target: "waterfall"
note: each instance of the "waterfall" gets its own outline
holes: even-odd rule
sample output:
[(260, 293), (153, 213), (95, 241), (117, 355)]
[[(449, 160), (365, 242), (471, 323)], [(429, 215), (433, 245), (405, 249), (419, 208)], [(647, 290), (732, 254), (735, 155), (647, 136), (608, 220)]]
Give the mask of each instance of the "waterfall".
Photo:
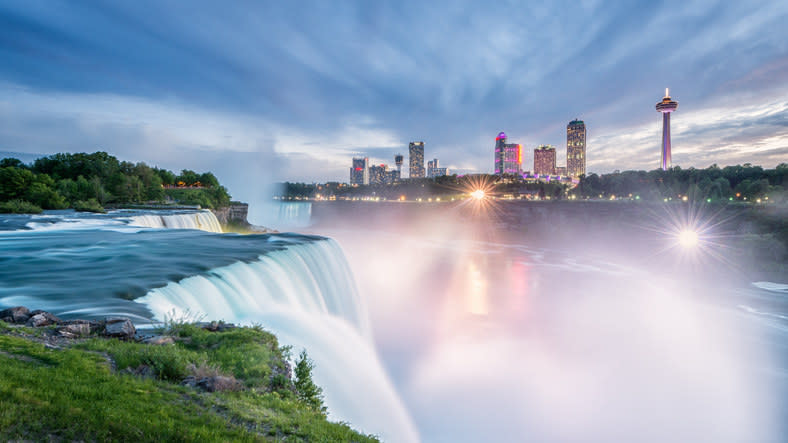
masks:
[(157, 214), (152, 214), (138, 215), (130, 217), (130, 225), (153, 228), (186, 229), (194, 229), (218, 233), (222, 233), (223, 231), (219, 222), (215, 215), (209, 209), (197, 212), (181, 213), (161, 215)]
[(307, 242), (294, 242), (282, 237), (271, 237), (270, 241), (285, 243), (287, 248), (270, 252), (251, 262), (239, 262), (211, 270), (207, 274), (189, 277), (152, 290), (136, 301), (145, 304), (160, 322), (168, 316), (205, 316), (205, 320), (222, 320), (244, 324), (260, 324), (276, 333), (282, 343), (292, 345), (296, 354), (304, 347), (316, 364), (314, 375), (315, 381), (324, 388), (325, 402), (331, 419), (351, 422), (354, 428), (379, 435), (389, 441), (418, 441), (418, 434), (376, 354), (365, 306), (357, 291), (354, 279), (343, 253), (337, 243), (330, 239)]

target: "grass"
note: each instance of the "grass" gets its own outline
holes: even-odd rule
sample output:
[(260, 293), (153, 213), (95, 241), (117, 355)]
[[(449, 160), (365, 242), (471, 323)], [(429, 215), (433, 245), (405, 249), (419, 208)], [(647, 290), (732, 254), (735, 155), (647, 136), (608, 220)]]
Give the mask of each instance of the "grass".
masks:
[[(43, 440), (216, 441), (378, 441), (373, 437), (360, 434), (345, 423), (330, 423), (322, 412), (298, 400), (289, 376), (285, 359), (288, 349), (280, 347), (275, 336), (259, 327), (230, 329), (213, 333), (188, 323), (166, 330), (176, 337), (175, 344), (157, 346), (95, 337), (58, 349), (49, 349), (35, 339), (30, 328), (11, 327), (0, 321), (0, 440)], [(180, 381), (188, 375), (197, 376), (223, 375), (234, 377), (243, 384), (244, 389), (211, 393), (180, 385)], [(153, 368), (154, 378), (146, 378), (128, 373), (125, 368), (137, 369), (141, 364)]]

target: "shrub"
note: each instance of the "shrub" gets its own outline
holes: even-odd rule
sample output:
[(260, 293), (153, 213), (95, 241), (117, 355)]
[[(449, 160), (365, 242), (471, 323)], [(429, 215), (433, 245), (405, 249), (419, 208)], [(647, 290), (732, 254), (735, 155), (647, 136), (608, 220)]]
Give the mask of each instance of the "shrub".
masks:
[(106, 211), (95, 198), (89, 198), (91, 199), (77, 201), (73, 203), (73, 208), (77, 211), (84, 212), (105, 213)]
[(326, 408), (323, 403), (323, 397), (322, 388), (318, 386), (313, 382), (311, 373), (314, 367), (314, 363), (307, 355), (306, 350), (302, 350), (296, 363), (295, 370), (295, 374), (296, 378), (294, 382), (298, 398), (313, 409), (321, 413), (325, 414)]
[(0, 203), (0, 213), (24, 213), (37, 214), (42, 212), (41, 208), (29, 202), (22, 200), (13, 200), (9, 201)]

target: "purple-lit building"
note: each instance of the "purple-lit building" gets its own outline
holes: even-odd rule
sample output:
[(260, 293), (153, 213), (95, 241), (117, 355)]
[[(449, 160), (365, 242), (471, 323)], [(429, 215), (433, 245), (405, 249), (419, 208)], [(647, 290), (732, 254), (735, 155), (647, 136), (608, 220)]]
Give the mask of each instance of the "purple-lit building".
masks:
[(495, 174), (509, 174), (520, 175), (522, 172), (522, 145), (518, 144), (506, 144), (507, 138), (505, 132), (500, 132), (496, 138), (495, 151)]
[(671, 147), (670, 124), (670, 113), (674, 112), (678, 107), (678, 103), (672, 100), (669, 94), (669, 90), (667, 87), (665, 91), (665, 96), (662, 100), (656, 104), (656, 110), (663, 114), (663, 128), (661, 154), (661, 169), (666, 170), (671, 168)]

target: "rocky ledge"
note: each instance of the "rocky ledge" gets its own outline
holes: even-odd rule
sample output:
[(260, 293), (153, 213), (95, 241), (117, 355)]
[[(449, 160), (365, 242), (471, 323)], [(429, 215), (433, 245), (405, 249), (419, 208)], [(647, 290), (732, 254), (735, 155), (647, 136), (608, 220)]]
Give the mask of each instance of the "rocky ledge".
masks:
[[(49, 312), (40, 310), (29, 311), (28, 307), (18, 306), (0, 310), (0, 320), (12, 326), (24, 326), (38, 329), (42, 334), (30, 338), (41, 342), (50, 349), (58, 349), (66, 347), (72, 342), (89, 337), (100, 337), (130, 341), (156, 346), (171, 345), (179, 338), (166, 335), (151, 335), (138, 332), (131, 320), (126, 317), (107, 317), (102, 320), (63, 320)], [(182, 385), (198, 388), (210, 392), (241, 389), (241, 385), (235, 378), (216, 374), (190, 375), (182, 380)], [(232, 324), (215, 321), (198, 325), (209, 332), (221, 332), (238, 327)], [(148, 378), (155, 378), (154, 369), (146, 365), (142, 365), (136, 368), (126, 368), (124, 372)]]

